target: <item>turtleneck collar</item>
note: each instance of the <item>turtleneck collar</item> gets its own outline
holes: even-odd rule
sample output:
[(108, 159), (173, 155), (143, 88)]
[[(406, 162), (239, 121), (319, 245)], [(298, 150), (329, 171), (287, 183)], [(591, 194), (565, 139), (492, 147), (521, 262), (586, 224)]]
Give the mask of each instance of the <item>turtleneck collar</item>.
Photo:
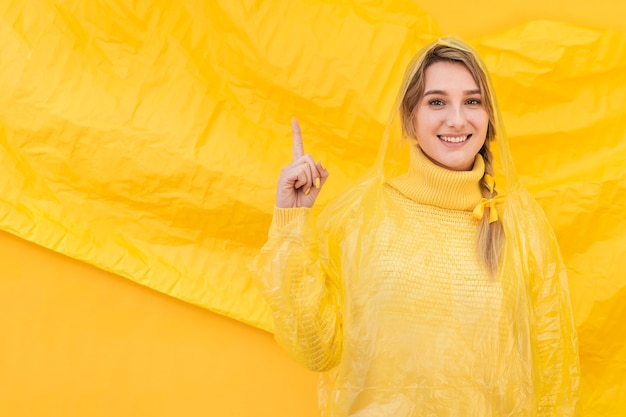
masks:
[(425, 156), (421, 149), (417, 146), (411, 146), (410, 165), (408, 173), (392, 179), (387, 182), (402, 194), (418, 203), (454, 210), (472, 211), (482, 197), (479, 183), (483, 176), (485, 167), (482, 156), (477, 154), (472, 171), (455, 171), (438, 166)]

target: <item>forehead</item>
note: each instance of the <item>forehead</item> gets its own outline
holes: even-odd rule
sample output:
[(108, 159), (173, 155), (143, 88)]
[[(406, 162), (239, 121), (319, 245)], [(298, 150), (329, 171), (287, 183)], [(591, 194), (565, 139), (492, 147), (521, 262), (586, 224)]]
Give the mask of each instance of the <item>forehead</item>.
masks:
[(480, 89), (470, 72), (464, 64), (459, 62), (439, 61), (430, 65), (426, 70), (424, 76), (425, 91), (434, 89), (443, 91), (456, 90), (458, 89), (462, 91)]

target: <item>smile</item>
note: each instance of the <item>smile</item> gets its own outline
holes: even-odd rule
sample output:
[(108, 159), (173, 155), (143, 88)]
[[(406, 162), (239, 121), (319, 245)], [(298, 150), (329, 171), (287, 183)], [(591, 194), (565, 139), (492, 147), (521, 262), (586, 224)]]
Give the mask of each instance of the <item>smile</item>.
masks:
[(471, 137), (471, 135), (455, 136), (449, 136), (439, 135), (438, 138), (445, 142), (454, 143), (459, 143), (463, 142), (467, 140)]

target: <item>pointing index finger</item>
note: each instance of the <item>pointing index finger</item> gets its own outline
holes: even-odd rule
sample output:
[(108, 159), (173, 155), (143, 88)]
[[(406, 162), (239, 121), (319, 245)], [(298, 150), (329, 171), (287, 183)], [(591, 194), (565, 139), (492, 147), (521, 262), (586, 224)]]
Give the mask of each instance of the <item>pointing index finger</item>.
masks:
[(293, 160), (296, 160), (304, 155), (304, 147), (300, 127), (296, 119), (292, 117), (293, 146)]

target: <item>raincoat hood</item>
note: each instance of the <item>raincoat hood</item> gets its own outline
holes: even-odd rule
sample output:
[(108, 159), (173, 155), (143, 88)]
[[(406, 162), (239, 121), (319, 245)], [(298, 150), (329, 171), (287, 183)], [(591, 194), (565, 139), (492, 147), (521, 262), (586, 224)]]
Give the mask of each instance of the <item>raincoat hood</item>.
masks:
[(406, 71), (403, 80), (402, 85), (387, 123), (373, 171), (366, 176), (377, 176), (384, 180), (392, 178), (407, 172), (409, 168), (409, 148), (415, 145), (415, 141), (408, 138), (403, 131), (400, 110), (401, 101), (406, 93), (410, 82), (423, 64), (427, 52), (437, 46), (444, 46), (471, 54), (483, 73), (488, 91), (485, 95), (490, 101), (490, 106), (493, 110), (493, 123), (495, 130), (495, 136), (492, 140), (496, 146), (491, 146), (494, 154), (494, 168), (496, 181), (503, 192), (516, 189), (519, 185), (495, 93), (488, 71), (482, 60), (471, 46), (458, 39), (451, 37), (445, 37), (437, 40), (427, 45), (413, 58)]

